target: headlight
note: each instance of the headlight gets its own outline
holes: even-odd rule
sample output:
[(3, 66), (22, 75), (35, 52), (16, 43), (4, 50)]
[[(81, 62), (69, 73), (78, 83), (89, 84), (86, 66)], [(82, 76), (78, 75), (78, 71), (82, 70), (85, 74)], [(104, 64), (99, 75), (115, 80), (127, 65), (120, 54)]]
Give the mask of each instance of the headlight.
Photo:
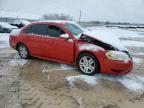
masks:
[(106, 53), (106, 57), (109, 59), (114, 60), (118, 60), (123, 61), (130, 60), (130, 57), (128, 56), (129, 55), (124, 52), (116, 51), (110, 51)]

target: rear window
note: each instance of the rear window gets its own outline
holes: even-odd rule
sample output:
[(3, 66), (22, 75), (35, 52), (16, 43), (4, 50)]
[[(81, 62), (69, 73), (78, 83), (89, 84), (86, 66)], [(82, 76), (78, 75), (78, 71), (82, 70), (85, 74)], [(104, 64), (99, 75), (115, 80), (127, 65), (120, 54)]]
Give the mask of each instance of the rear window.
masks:
[(48, 33), (48, 25), (46, 24), (36, 24), (32, 25), (24, 30), (23, 33), (30, 34), (44, 35), (47, 35)]

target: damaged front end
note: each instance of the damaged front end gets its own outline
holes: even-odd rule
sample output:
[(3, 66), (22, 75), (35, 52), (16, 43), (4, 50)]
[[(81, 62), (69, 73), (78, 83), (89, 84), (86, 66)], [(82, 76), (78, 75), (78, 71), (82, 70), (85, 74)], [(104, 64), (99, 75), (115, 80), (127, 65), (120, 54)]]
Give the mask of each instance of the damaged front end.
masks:
[(113, 50), (117, 51), (119, 50), (111, 45), (105, 43), (94, 38), (88, 36), (84, 34), (82, 34), (80, 38), (80, 40), (84, 41), (85, 42), (93, 44), (101, 47), (105, 49), (106, 50)]
[(97, 46), (101, 47), (107, 51), (118, 51), (126, 53), (131, 59), (132, 59), (132, 58), (130, 54), (127, 50), (124, 50), (122, 51), (112, 45), (105, 43), (99, 40), (84, 34), (82, 34), (80, 38), (80, 40), (81, 40), (85, 42), (93, 44)]

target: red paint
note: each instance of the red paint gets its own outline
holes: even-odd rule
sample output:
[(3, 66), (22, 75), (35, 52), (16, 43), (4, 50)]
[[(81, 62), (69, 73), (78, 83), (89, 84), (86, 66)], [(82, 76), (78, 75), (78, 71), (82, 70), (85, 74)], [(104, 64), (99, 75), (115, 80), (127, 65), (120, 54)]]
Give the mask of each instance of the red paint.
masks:
[[(128, 61), (130, 62), (125, 63), (122, 61), (118, 61), (110, 60), (105, 57), (106, 50), (99, 50), (98, 52), (90, 50), (81, 50), (80, 51), (79, 46), (84, 44), (88, 44), (90, 43), (83, 42), (75, 38), (68, 30), (64, 28), (64, 23), (48, 22), (35, 22), (37, 23), (33, 23), (23, 28), (18, 36), (10, 35), (10, 39), (9, 40), (10, 46), (14, 49), (16, 49), (17, 44), (20, 42), (26, 45), (31, 55), (32, 56), (48, 60), (56, 61), (62, 63), (70, 64), (74, 65), (76, 64), (76, 60), (80, 53), (85, 52), (93, 54), (98, 60), (100, 65), (100, 72), (106, 74), (120, 75), (124, 75), (128, 73), (132, 70), (133, 66), (133, 61), (131, 60)], [(24, 35), (23, 30), (33, 24), (49, 24), (57, 26), (64, 30), (70, 37), (73, 41), (74, 42), (71, 42), (65, 39), (59, 38), (54, 38), (47, 36), (47, 37), (36, 35), (31, 35), (25, 34)]]

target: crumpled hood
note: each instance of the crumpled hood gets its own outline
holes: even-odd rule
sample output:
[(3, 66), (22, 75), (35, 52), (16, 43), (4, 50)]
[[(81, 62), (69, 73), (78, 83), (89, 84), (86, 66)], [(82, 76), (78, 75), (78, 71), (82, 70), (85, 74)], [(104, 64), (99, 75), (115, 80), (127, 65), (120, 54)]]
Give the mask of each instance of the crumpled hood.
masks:
[(111, 45), (115, 47), (121, 51), (128, 51), (128, 49), (122, 45), (122, 44), (118, 38), (119, 37), (115, 36), (115, 34), (109, 31), (100, 30), (96, 31), (97, 30), (91, 30), (93, 31), (89, 31), (82, 33), (84, 34), (91, 37), (103, 42), (107, 44)]

